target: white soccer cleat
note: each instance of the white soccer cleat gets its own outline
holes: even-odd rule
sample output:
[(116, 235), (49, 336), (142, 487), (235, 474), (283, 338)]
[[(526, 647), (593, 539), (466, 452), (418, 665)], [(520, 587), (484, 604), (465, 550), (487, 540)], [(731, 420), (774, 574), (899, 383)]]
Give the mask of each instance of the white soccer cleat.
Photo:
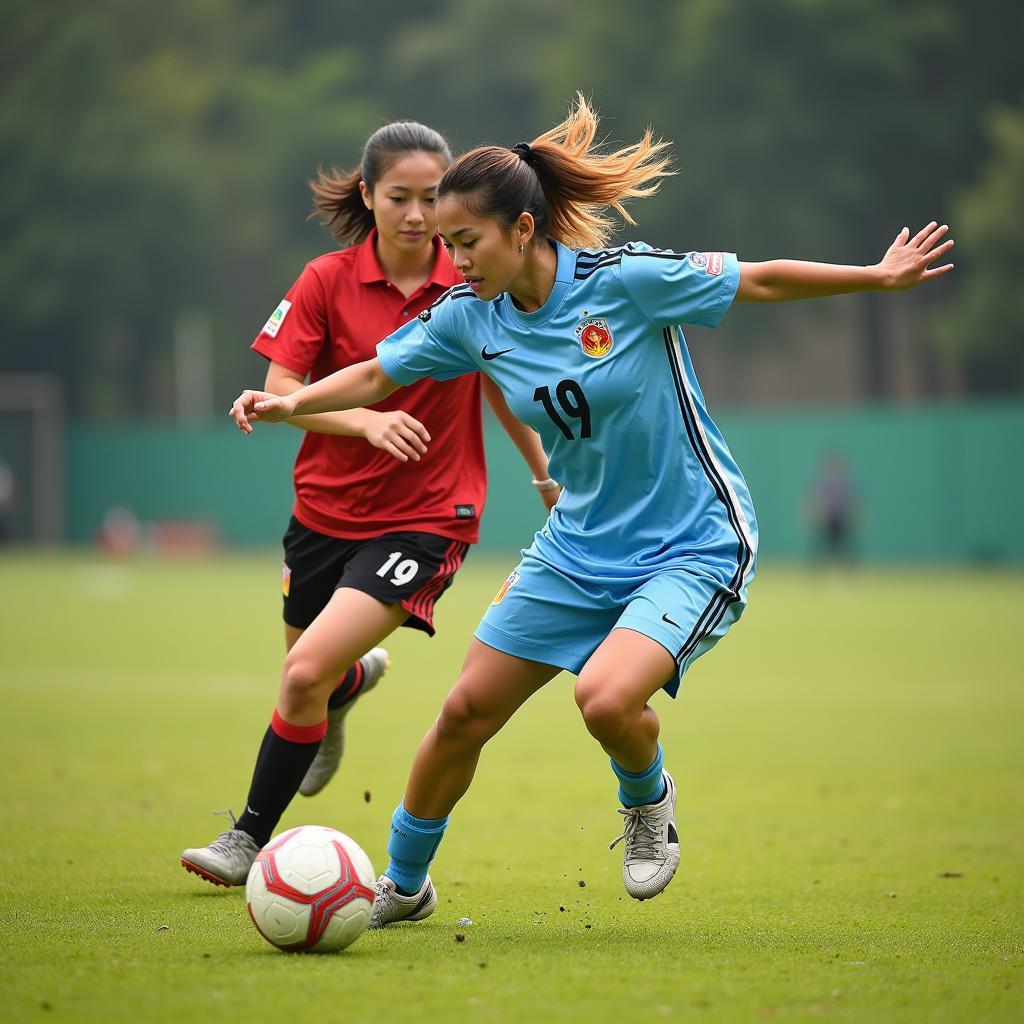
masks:
[(181, 856), (181, 864), (188, 871), (214, 884), (227, 887), (244, 885), (251, 867), (261, 849), (252, 837), (243, 830), (233, 828), (226, 831), (206, 847), (185, 849)]
[(340, 707), (328, 710), (328, 722), (327, 729), (316, 755), (299, 787), (299, 794), (309, 797), (319, 793), (337, 772), (344, 749), (344, 725), (346, 716), (362, 696), (374, 688), (390, 665), (390, 660), (387, 650), (378, 647), (372, 649), (360, 659), (364, 673), (364, 679), (358, 694)]
[(676, 872), (680, 861), (680, 848), (675, 822), (676, 789), (671, 774), (664, 772), (666, 792), (657, 803), (618, 809), (626, 819), (623, 833), (609, 845), (610, 849), (625, 839), (623, 871), (623, 880), (627, 893), (632, 897), (641, 901), (652, 898), (664, 890)]
[(429, 916), (435, 909), (437, 902), (436, 892), (428, 875), (418, 893), (411, 896), (404, 896), (398, 893), (394, 881), (383, 874), (377, 881), (375, 899), (369, 925), (371, 929), (381, 928), (389, 924), (401, 921), (420, 921)]

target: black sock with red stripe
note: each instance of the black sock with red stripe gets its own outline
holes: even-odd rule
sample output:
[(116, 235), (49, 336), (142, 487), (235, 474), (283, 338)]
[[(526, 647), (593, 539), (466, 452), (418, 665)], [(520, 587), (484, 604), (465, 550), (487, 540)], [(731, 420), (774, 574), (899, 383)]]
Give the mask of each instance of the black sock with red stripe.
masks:
[(262, 847), (268, 842), (282, 815), (296, 793), (317, 752), (327, 726), (326, 718), (318, 725), (306, 727), (293, 725), (283, 720), (275, 709), (270, 726), (265, 733), (258, 755), (244, 813), (238, 818), (236, 827), (248, 833)]
[(328, 709), (334, 709), (339, 708), (356, 697), (361, 689), (364, 680), (365, 672), (361, 661), (357, 661), (345, 674), (328, 700)]

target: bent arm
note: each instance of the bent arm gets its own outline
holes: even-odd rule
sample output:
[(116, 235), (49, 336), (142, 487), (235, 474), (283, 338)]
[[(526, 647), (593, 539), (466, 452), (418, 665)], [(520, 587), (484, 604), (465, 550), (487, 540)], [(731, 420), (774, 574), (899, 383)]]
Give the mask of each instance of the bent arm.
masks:
[[(549, 479), (548, 457), (542, 446), (537, 432), (519, 420), (511, 410), (498, 386), (487, 376), (483, 375), (483, 391), (496, 417), (527, 463), (534, 480), (545, 481)], [(540, 497), (544, 505), (550, 510), (557, 500), (561, 492), (561, 488), (552, 484), (542, 490), (538, 488)]]
[(483, 375), (482, 386), (484, 394), (496, 417), (525, 460), (534, 478), (544, 480), (548, 475), (548, 458), (541, 445), (539, 435), (515, 416), (509, 407), (497, 385), (487, 376)]

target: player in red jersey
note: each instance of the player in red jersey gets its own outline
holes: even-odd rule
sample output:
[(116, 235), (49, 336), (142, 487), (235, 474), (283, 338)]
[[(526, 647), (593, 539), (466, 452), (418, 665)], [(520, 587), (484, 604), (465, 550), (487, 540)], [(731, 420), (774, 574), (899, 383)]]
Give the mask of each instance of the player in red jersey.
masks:
[[(289, 422), (307, 431), (295, 463), (293, 515), (285, 536), (283, 576), (286, 655), (277, 705), (259, 751), (244, 814), (209, 846), (184, 850), (183, 867), (218, 885), (240, 885), (296, 792), (311, 796), (335, 774), (342, 752), (345, 716), (355, 700), (374, 686), (387, 666), (387, 653), (376, 645), (403, 624), (433, 634), (433, 609), (477, 537), (487, 487), (481, 420), (481, 388), (527, 462), (547, 508), (558, 497), (537, 435), (512, 416), (495, 386), (476, 374), (445, 382), (425, 380), (370, 408), (293, 419)], [(436, 237), (435, 187), (452, 157), (442, 136), (416, 122), (396, 122), (377, 130), (366, 143), (360, 167), (346, 174), (335, 170), (311, 182), (315, 210), (343, 248), (310, 261), (251, 346), (270, 360), (265, 390), (284, 395), (348, 365), (374, 357), (376, 343), (420, 313), (461, 280)]]

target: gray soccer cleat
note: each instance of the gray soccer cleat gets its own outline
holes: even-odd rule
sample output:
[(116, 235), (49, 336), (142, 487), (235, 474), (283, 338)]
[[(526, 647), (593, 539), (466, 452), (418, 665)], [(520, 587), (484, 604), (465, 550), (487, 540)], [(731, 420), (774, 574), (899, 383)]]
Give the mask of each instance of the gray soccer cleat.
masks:
[(299, 787), (299, 794), (309, 797), (319, 793), (337, 772), (344, 749), (344, 725), (346, 716), (360, 698), (374, 688), (390, 665), (390, 660), (387, 650), (378, 647), (372, 649), (360, 659), (364, 673), (363, 683), (357, 695), (338, 708), (328, 709), (328, 726), (317, 753)]
[(244, 885), (251, 867), (261, 849), (254, 839), (246, 832), (235, 827), (224, 832), (206, 847), (185, 849), (181, 856), (181, 864), (188, 871), (214, 884), (227, 887)]
[(626, 819), (623, 833), (609, 845), (610, 849), (625, 839), (623, 871), (623, 879), (627, 894), (640, 901), (652, 898), (664, 890), (676, 872), (680, 861), (680, 848), (675, 822), (676, 787), (670, 773), (663, 772), (667, 792), (656, 803), (618, 810)]
[(420, 921), (429, 916), (435, 909), (437, 902), (436, 892), (428, 875), (418, 893), (411, 896), (404, 896), (397, 892), (395, 884), (387, 875), (381, 875), (376, 884), (375, 899), (368, 927), (372, 929), (380, 928), (392, 923), (402, 921)]

